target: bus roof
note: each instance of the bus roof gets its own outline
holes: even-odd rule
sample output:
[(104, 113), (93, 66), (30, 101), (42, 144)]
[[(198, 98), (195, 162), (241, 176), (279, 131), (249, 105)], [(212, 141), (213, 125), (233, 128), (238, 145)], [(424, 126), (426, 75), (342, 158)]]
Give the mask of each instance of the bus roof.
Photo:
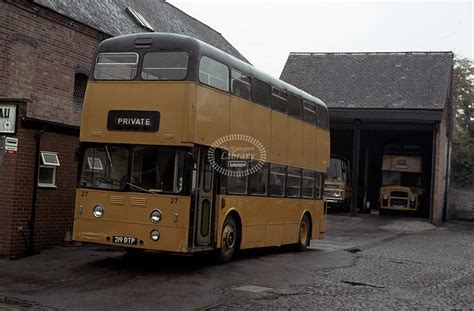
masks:
[(312, 101), (327, 109), (326, 103), (312, 95), (305, 92), (288, 83), (269, 75), (249, 64), (217, 48), (197, 39), (184, 35), (168, 33), (138, 33), (127, 35), (119, 36), (107, 39), (100, 43), (97, 49), (97, 54), (102, 53), (122, 51), (120, 52), (135, 52), (137, 53), (153, 51), (171, 51), (181, 49), (195, 52), (199, 55), (205, 55), (230, 66), (244, 73), (254, 77), (275, 87), (292, 93), (300, 96), (305, 99)]

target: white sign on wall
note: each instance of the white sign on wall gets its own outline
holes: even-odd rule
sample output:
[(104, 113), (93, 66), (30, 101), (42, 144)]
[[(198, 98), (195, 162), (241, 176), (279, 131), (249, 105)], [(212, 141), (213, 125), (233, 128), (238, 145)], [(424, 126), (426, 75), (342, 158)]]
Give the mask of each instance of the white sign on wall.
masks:
[(17, 112), (16, 114), (17, 107), (16, 105), (8, 104), (0, 104), (0, 133), (8, 133), (10, 134), (15, 133), (16, 125), (16, 118)]

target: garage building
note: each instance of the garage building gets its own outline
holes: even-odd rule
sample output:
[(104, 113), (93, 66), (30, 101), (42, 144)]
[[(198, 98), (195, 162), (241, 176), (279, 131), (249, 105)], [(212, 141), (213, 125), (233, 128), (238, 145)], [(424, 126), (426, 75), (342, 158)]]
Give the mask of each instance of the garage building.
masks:
[(446, 219), (449, 196), (449, 168), (453, 119), (451, 95), (453, 56), (452, 52), (405, 52), (381, 53), (291, 53), (281, 75), (281, 79), (294, 85), (325, 101), (329, 109), (331, 136), (331, 153), (347, 157), (352, 160), (352, 182), (351, 214), (356, 215), (357, 211), (365, 212), (378, 206), (379, 192), (382, 178), (381, 169), (384, 147), (389, 143), (421, 146), (425, 192), (418, 216), (426, 217), (434, 224), (439, 224)]

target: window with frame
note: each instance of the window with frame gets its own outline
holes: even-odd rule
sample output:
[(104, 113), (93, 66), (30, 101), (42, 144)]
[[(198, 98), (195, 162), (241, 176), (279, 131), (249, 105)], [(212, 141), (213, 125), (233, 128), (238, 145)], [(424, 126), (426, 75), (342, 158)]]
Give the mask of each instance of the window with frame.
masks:
[(38, 174), (38, 187), (47, 187), (56, 188), (56, 168), (60, 166), (59, 158), (57, 153), (45, 151), (40, 151), (40, 162)]
[(286, 92), (277, 88), (272, 88), (272, 109), (283, 113), (287, 114), (288, 106), (287, 98), (288, 96)]
[(301, 196), (301, 169), (289, 167), (287, 168), (286, 189), (286, 195), (287, 197), (298, 198)]
[(200, 82), (226, 92), (230, 91), (229, 90), (229, 70), (227, 66), (206, 56), (203, 56), (200, 61), (199, 70), (199, 78)]
[(305, 122), (315, 125), (316, 117), (316, 107), (315, 103), (311, 102), (305, 100), (304, 102), (303, 100), (303, 117)]
[(284, 166), (272, 164), (270, 165), (269, 176), (269, 195), (272, 196), (283, 197), (285, 194), (285, 189), (286, 171), (286, 167)]
[(315, 171), (303, 170), (302, 179), (302, 197), (305, 198), (314, 198), (315, 182)]
[(302, 119), (302, 108), (303, 110), (302, 103), (302, 99), (299, 97), (293, 94), (289, 93), (288, 96), (288, 115), (299, 119)]
[(100, 53), (97, 57), (94, 72), (94, 78), (98, 80), (131, 80), (135, 79), (137, 73), (138, 61), (138, 53)]
[(250, 76), (247, 75), (242, 73), (241, 72), (234, 69), (231, 69), (231, 90), (232, 94), (242, 98), (250, 101), (251, 99), (251, 81)]
[[(252, 195), (258, 195), (263, 196), (267, 194), (268, 169), (268, 164), (264, 163), (258, 170), (249, 176), (249, 193)], [(256, 168), (256, 167), (260, 166), (258, 161), (252, 161), (250, 164), (250, 169)]]
[(323, 195), (323, 174), (319, 172), (315, 172), (315, 199), (322, 199)]
[(144, 55), (141, 76), (145, 80), (182, 80), (186, 78), (187, 74), (189, 57), (188, 52), (178, 51), (168, 52), (149, 52)]
[(248, 161), (244, 160), (233, 160), (229, 159), (227, 162), (227, 170), (231, 173), (226, 177), (227, 183), (227, 194), (247, 194), (247, 185), (248, 177), (246, 173), (248, 166)]
[(318, 104), (317, 106), (316, 104), (316, 118), (317, 118), (316, 122), (317, 126), (324, 129), (328, 129), (329, 124), (328, 117), (328, 113), (327, 109), (323, 107), (324, 106)]
[(80, 107), (82, 107), (82, 105), (84, 98), (87, 85), (88, 77), (86, 74), (81, 73), (77, 73), (75, 74), (74, 87), (74, 91), (73, 98), (74, 104)]
[(270, 107), (271, 97), (271, 89), (270, 85), (258, 79), (255, 78), (251, 80), (253, 84), (252, 91), (253, 101), (258, 104), (260, 104), (266, 107)]

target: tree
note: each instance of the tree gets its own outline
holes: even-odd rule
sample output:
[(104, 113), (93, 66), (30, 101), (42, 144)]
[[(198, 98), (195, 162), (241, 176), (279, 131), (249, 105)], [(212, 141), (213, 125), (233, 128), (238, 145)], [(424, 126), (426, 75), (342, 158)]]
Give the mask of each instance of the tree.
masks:
[(456, 57), (454, 62), (453, 73), (453, 91), (454, 125), (454, 140), (458, 147), (453, 151), (452, 170), (452, 176), (455, 183), (462, 186), (474, 186), (474, 65), (473, 61), (467, 58), (460, 57)]
[(453, 104), (455, 116), (455, 139), (462, 144), (465, 139), (474, 138), (474, 64), (472, 60), (462, 57), (456, 57), (454, 61), (453, 76)]

